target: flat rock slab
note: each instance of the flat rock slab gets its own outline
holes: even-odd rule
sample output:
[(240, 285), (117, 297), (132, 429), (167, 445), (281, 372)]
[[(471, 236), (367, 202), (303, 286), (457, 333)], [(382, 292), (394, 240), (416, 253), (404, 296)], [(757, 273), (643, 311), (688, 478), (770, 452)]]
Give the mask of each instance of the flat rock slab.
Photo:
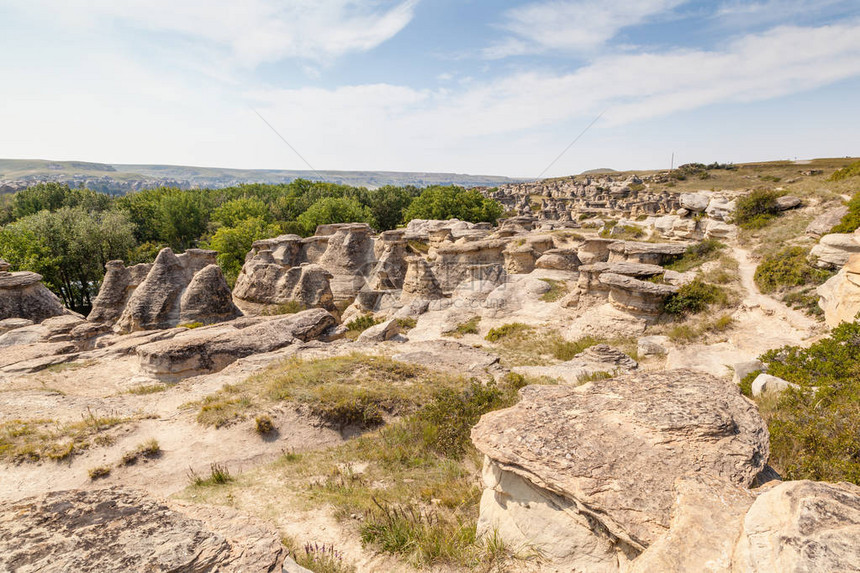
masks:
[(427, 342), (415, 344), (409, 351), (392, 356), (394, 360), (423, 366), (433, 369), (449, 371), (464, 374), (480, 373), (499, 368), (499, 356), (455, 341), (436, 340)]
[(184, 571), (191, 572), (238, 571), (273, 572), (278, 570), (283, 559), (283, 549), (276, 534), (258, 522), (226, 508), (183, 508), (193, 516), (184, 515), (182, 506), (177, 505), (178, 511), (142, 493), (118, 488), (100, 490), (56, 492), (0, 506), (0, 570), (21, 573), (104, 573), (136, 571)]
[(747, 487), (764, 468), (769, 455), (768, 431), (754, 404), (742, 396), (734, 384), (694, 371), (680, 370), (660, 373), (643, 373), (590, 383), (578, 387), (529, 386), (521, 390), (522, 401), (512, 408), (486, 414), (472, 432), (472, 439), (477, 448), (502, 469), (511, 472), (582, 507), (616, 537), (635, 547), (645, 548), (668, 530), (675, 495), (672, 487), (676, 478), (688, 474), (702, 474), (723, 478), (736, 485)]

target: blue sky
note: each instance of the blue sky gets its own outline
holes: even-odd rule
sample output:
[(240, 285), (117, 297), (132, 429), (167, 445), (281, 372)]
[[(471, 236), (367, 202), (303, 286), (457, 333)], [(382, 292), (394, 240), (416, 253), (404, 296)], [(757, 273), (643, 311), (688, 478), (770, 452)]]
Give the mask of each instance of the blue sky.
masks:
[[(0, 157), (70, 159), (120, 163), (162, 163), (228, 167), (302, 169), (308, 168), (255, 113), (259, 113), (317, 169), (424, 171), (450, 171), (531, 177), (565, 175), (592, 168), (641, 169), (667, 167), (673, 152), (677, 162), (746, 161), (860, 154), (860, 4), (855, 0), (764, 0), (760, 2), (654, 0), (248, 0), (8, 0), (0, 4)], [(601, 112), (597, 123), (548, 171), (548, 164)]]

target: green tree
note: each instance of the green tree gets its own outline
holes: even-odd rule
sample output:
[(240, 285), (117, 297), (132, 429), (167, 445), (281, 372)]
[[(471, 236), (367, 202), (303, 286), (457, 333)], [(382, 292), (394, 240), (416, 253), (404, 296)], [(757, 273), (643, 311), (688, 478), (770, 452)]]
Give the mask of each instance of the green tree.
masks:
[(222, 227), (218, 229), (208, 243), (208, 247), (218, 252), (218, 262), (224, 272), (225, 276), (230, 284), (234, 284), (243, 265), (247, 254), (250, 250), (254, 241), (277, 236), (280, 230), (277, 225), (267, 223), (263, 218), (255, 217), (239, 221), (235, 227)]
[(394, 229), (403, 222), (404, 214), (416, 196), (420, 194), (419, 190), (414, 187), (402, 187), (387, 186), (368, 192), (370, 209), (379, 231)]
[(310, 235), (314, 233), (318, 225), (337, 223), (362, 222), (367, 223), (374, 227), (377, 226), (371, 210), (356, 200), (351, 198), (324, 197), (315, 202), (296, 219), (305, 235)]
[(425, 189), (411, 204), (405, 212), (405, 222), (414, 219), (439, 219), (443, 220), (453, 218), (473, 222), (486, 222), (495, 223), (504, 212), (502, 205), (495, 201), (485, 197), (479, 192), (473, 189), (468, 190), (455, 186), (433, 186)]
[(172, 190), (160, 199), (156, 212), (156, 221), (158, 232), (158, 238), (177, 251), (183, 251), (193, 246), (199, 238), (206, 232), (209, 219), (210, 210), (206, 196), (195, 190), (182, 191), (178, 190)]
[(219, 223), (225, 227), (234, 227), (244, 220), (254, 218), (260, 219), (268, 222), (271, 221), (271, 214), (267, 205), (260, 199), (256, 197), (244, 197), (230, 200), (215, 209), (212, 214), (212, 220)]

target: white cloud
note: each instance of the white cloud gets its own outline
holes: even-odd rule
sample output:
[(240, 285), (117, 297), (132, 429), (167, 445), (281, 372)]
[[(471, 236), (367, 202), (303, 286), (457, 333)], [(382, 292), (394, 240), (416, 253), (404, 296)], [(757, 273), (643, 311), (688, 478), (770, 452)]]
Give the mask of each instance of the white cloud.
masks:
[(288, 58), (300, 58), (320, 62), (326, 62), (350, 52), (370, 50), (396, 35), (412, 20), (418, 0), (241, 0), (57, 0), (30, 0), (25, 8), (60, 18), (74, 27), (88, 26), (96, 32), (101, 26), (114, 24), (158, 32), (175, 33), (197, 42), (203, 41), (224, 54), (230, 62), (247, 67)]
[(590, 50), (602, 46), (624, 28), (642, 23), (649, 18), (670, 10), (681, 4), (686, 0), (551, 0), (529, 4), (508, 10), (500, 27), (514, 35), (500, 41), (484, 51), (486, 57), (495, 58), (551, 51), (573, 52)]

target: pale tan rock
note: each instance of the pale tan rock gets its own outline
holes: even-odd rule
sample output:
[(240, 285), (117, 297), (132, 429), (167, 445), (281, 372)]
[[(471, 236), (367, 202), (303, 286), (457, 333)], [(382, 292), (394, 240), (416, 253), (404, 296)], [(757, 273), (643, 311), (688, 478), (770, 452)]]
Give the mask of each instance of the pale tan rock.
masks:
[(860, 254), (853, 254), (846, 265), (836, 275), (832, 277), (816, 290), (819, 297), (819, 306), (824, 310), (825, 320), (828, 326), (832, 328), (843, 322), (853, 322), (860, 311)]
[(829, 234), (821, 237), (818, 244), (811, 249), (810, 256), (815, 262), (816, 265), (822, 268), (838, 269), (847, 264), (849, 259), (852, 254), (860, 253), (860, 244), (853, 233), (844, 233), (840, 234)]
[(12, 318), (25, 319), (38, 323), (48, 318), (61, 315), (66, 312), (59, 298), (41, 283), (42, 275), (26, 271), (16, 272), (0, 271), (0, 320)]
[(628, 276), (612, 273), (602, 273), (598, 280), (609, 289), (609, 301), (615, 306), (623, 310), (651, 315), (657, 315), (662, 312), (664, 303), (670, 296), (678, 291), (678, 287), (639, 280)]
[[(689, 474), (720, 478), (742, 487), (749, 486), (764, 468), (769, 452), (767, 429), (754, 404), (742, 396), (733, 384), (701, 373), (683, 370), (660, 373), (640, 373), (578, 386), (529, 386), (521, 390), (521, 402), (512, 408), (485, 415), (471, 433), (474, 445), (502, 470), (528, 481), (531, 489), (547, 499), (549, 494), (563, 498), (568, 505), (551, 520), (558, 536), (589, 540), (582, 527), (614, 546), (614, 552), (600, 553), (600, 568), (614, 570), (668, 532), (674, 500), (674, 479)], [(485, 475), (486, 486), (496, 505), (492, 516), (519, 500)], [(588, 563), (581, 563), (578, 550), (556, 557), (561, 565), (586, 568), (597, 554), (591, 551)], [(512, 517), (525, 538), (537, 535), (528, 519)], [(495, 518), (483, 517), (483, 534), (492, 530)], [(573, 547), (581, 547), (583, 542), (573, 541)]]
[(368, 225), (363, 223), (342, 225), (329, 238), (325, 253), (318, 259), (318, 264), (332, 274), (331, 288), (335, 301), (351, 299), (364, 287), (376, 263), (372, 230)]
[(184, 324), (191, 323), (209, 324), (231, 320), (243, 315), (233, 302), (232, 293), (219, 267), (215, 263), (205, 267), (195, 274), (183, 293), (180, 302), (180, 313), (179, 322)]
[(432, 270), (426, 261), (419, 257), (412, 257), (408, 259), (408, 266), (404, 280), (401, 299), (405, 302), (416, 299), (431, 300), (437, 299), (442, 297), (442, 289)]
[(619, 241), (609, 246), (609, 257), (608, 262), (626, 262), (655, 265), (663, 265), (682, 256), (686, 252), (687, 244), (681, 243), (649, 243), (630, 241)]
[(758, 496), (743, 519), (743, 528), (734, 553), (733, 573), (745, 573), (851, 571), (860, 571), (860, 487), (845, 483), (838, 484), (806, 481), (784, 482)]
[(277, 533), (258, 521), (225, 507), (215, 508), (167, 504), (140, 492), (117, 488), (89, 491), (76, 490), (50, 493), (42, 496), (0, 505), (0, 569), (25, 573), (64, 573), (72, 571), (83, 573), (117, 573), (131, 571), (182, 571), (186, 572), (247, 571), (274, 573), (280, 570), (284, 552)]

